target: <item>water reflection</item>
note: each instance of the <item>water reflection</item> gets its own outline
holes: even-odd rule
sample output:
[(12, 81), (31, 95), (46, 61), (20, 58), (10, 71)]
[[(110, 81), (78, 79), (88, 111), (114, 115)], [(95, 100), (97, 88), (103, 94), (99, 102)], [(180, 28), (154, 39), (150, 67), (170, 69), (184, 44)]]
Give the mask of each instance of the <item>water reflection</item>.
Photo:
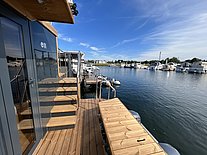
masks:
[(15, 23), (3, 17), (0, 17), (0, 24), (1, 32), (3, 32), (3, 36), (4, 46), (8, 67), (13, 98), (17, 124), (17, 127), (19, 135), (19, 139), (21, 146), (22, 152), (26, 154), (30, 147), (34, 144), (35, 138), (35, 133), (34, 129), (33, 118), (29, 88), (27, 72), (25, 56), (24, 55), (24, 50), (21, 27)]

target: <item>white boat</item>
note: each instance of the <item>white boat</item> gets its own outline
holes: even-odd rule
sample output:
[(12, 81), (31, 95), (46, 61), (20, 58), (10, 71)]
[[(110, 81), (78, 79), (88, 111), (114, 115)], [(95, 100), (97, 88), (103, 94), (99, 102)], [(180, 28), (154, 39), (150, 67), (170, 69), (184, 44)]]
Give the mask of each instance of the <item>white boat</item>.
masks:
[(162, 70), (165, 71), (175, 71), (176, 67), (176, 66), (173, 62), (169, 62), (169, 63), (164, 65)]
[(182, 72), (180, 73), (188, 72), (189, 68), (190, 67), (185, 67), (179, 64), (176, 66), (176, 72)]
[(141, 123), (141, 119), (140, 115), (136, 112), (132, 110), (129, 110), (129, 111), (138, 122)]
[(194, 62), (189, 69), (189, 73), (198, 73), (202, 74), (206, 73), (207, 75), (207, 62), (203, 62), (202, 61), (198, 62)]
[(180, 155), (180, 154), (174, 147), (169, 144), (165, 143), (159, 143), (160, 145), (168, 155)]
[(141, 63), (136, 63), (134, 66), (135, 69), (141, 69)]
[(149, 70), (162, 70), (163, 68), (163, 66), (160, 62), (157, 62), (153, 63), (153, 64), (149, 66)]
[(120, 85), (121, 84), (120, 81), (117, 80), (113, 78), (111, 82), (113, 85)]

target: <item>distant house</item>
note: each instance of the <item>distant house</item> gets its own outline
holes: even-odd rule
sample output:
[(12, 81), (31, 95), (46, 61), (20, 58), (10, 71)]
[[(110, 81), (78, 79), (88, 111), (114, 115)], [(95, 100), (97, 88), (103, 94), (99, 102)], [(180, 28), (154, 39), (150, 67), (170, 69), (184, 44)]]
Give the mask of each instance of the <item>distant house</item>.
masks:
[(194, 62), (191, 66), (189, 70), (189, 73), (207, 73), (207, 62), (204, 62), (200, 61), (198, 62)]
[(95, 60), (95, 64), (106, 64), (108, 62), (105, 60)]

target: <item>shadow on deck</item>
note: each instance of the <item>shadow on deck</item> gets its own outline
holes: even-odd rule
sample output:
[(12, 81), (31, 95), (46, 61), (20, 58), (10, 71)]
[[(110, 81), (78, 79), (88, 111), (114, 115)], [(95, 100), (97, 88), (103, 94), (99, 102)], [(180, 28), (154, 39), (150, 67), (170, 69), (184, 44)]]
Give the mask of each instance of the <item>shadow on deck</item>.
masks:
[(77, 112), (77, 117), (75, 127), (71, 128), (58, 129), (52, 130), (47, 132), (44, 137), (40, 142), (33, 154), (34, 155), (50, 154), (75, 155), (104, 155), (105, 153), (99, 122), (98, 113), (99, 115), (98, 102), (97, 103), (95, 99), (81, 99), (80, 106)]

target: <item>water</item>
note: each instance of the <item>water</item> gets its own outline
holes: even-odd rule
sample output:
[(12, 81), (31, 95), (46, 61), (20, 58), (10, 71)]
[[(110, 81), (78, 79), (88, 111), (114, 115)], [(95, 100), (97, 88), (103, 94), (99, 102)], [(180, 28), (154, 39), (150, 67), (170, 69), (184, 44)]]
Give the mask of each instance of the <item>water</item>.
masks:
[[(118, 98), (126, 105), (128, 109), (132, 109), (140, 114), (142, 122), (145, 126), (159, 142), (165, 142), (170, 144), (176, 148), (182, 155), (207, 155), (207, 75), (183, 74), (184, 73), (168, 72), (143, 70), (112, 67), (101, 67), (100, 69), (102, 74), (107, 76), (116, 78), (121, 82), (121, 86), (116, 88)], [(106, 96), (106, 90), (104, 95)]]

